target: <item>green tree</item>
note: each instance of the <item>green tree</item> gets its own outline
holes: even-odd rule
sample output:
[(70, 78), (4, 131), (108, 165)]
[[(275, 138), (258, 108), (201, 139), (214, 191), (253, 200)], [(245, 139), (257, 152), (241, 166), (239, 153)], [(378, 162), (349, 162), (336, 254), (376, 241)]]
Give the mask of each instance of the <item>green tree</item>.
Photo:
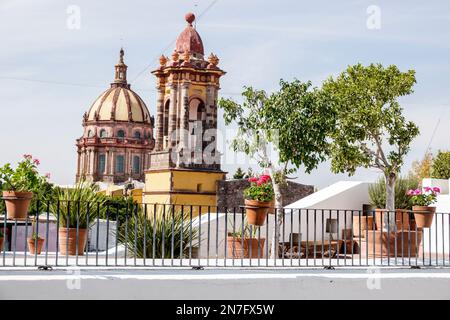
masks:
[(225, 124), (237, 123), (238, 131), (232, 142), (232, 148), (237, 152), (243, 152), (257, 161), (260, 167), (267, 171), (271, 178), (275, 196), (275, 206), (278, 210), (278, 222), (273, 231), (271, 256), (276, 257), (280, 232), (280, 227), (283, 221), (283, 196), (281, 192), (281, 184), (284, 183), (287, 175), (294, 172), (302, 165), (308, 174), (320, 163), (326, 159), (328, 147), (327, 136), (332, 125), (334, 116), (332, 108), (328, 104), (329, 99), (325, 99), (319, 90), (311, 87), (311, 82), (303, 83), (298, 80), (288, 82), (280, 80), (280, 90), (269, 95), (264, 91), (246, 87), (242, 95), (244, 100), (241, 104), (229, 99), (221, 99), (218, 104), (224, 111)]
[(439, 151), (434, 160), (431, 171), (431, 177), (437, 179), (450, 179), (450, 153), (449, 151), (443, 152), (445, 151)]
[(358, 167), (375, 168), (381, 171), (384, 175), (386, 186), (386, 209), (393, 212), (386, 216), (384, 227), (390, 224), (391, 230), (395, 230), (395, 182), (406, 155), (409, 151), (411, 142), (419, 133), (418, 127), (412, 122), (405, 119), (402, 108), (398, 102), (398, 98), (413, 93), (413, 86), (416, 82), (415, 71), (402, 72), (394, 65), (385, 68), (380, 64), (372, 64), (366, 67), (360, 64), (349, 67), (336, 78), (330, 78), (324, 82), (323, 90), (331, 99), (330, 103), (336, 108), (336, 122), (335, 129), (331, 136), (332, 140), (331, 155), (333, 172), (354, 174)]
[(245, 173), (244, 172), (239, 166), (233, 176), (233, 179), (243, 179), (245, 177)]
[(418, 161), (414, 161), (412, 164), (412, 167), (409, 173), (409, 174), (413, 176), (418, 180), (418, 184), (421, 185), (424, 178), (430, 178), (431, 176), (432, 169), (433, 163), (433, 157), (432, 153), (428, 152), (427, 152), (422, 160)]

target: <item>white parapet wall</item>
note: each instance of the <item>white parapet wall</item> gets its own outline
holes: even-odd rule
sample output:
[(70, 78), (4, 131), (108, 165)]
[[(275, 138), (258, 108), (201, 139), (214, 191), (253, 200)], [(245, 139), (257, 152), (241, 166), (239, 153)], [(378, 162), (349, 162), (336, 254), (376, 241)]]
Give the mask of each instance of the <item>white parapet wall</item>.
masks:
[[(371, 183), (367, 182), (353, 181), (341, 181), (316, 192), (304, 198), (285, 207), (287, 211), (293, 210), (296, 213), (300, 213), (301, 221), (293, 221), (295, 230), (301, 229), (302, 239), (314, 240), (329, 239), (332, 235), (333, 239), (343, 238), (343, 230), (352, 228), (352, 216), (358, 216), (362, 214), (362, 209), (364, 204), (369, 204), (370, 202), (368, 190)], [(338, 223), (338, 232), (334, 234), (326, 233), (325, 235), (327, 220), (332, 219)]]
[(450, 180), (438, 179), (424, 179), (422, 183), (423, 187), (441, 187), (441, 194), (437, 196), (437, 201), (434, 205), (436, 208), (436, 213), (431, 228), (427, 229), (424, 229), (424, 237), (423, 246), (425, 254), (425, 259), (429, 259), (431, 253), (431, 258), (437, 258), (450, 257), (450, 247), (449, 243), (450, 239), (450, 197), (449, 190)]

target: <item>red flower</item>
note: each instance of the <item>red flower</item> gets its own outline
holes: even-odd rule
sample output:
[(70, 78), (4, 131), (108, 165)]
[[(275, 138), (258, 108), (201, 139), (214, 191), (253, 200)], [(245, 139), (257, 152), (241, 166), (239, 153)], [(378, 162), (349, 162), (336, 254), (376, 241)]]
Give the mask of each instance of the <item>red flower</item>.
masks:
[(248, 181), (254, 183), (252, 182), (256, 182), (259, 180), (257, 178), (253, 177), (252, 177), (248, 179)]
[(259, 179), (260, 182), (262, 183), (266, 183), (270, 180), (270, 176), (268, 175), (261, 175)]
[(39, 165), (40, 163), (41, 162), (37, 159), (35, 159), (33, 160), (34, 164)]

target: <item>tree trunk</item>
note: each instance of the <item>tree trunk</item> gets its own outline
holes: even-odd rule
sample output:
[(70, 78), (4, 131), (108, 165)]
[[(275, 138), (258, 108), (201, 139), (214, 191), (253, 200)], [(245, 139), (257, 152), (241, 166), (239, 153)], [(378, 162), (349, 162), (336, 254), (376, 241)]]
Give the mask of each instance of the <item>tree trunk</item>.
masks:
[(384, 216), (384, 230), (394, 231), (396, 230), (395, 215), (395, 190), (396, 174), (392, 172), (385, 176), (386, 182), (386, 209), (387, 211)]
[(273, 189), (274, 189), (275, 205), (276, 210), (275, 214), (277, 215), (277, 220), (273, 227), (272, 234), (272, 240), (271, 245), (270, 258), (273, 259), (278, 258), (278, 247), (280, 235), (280, 231), (283, 221), (284, 217), (283, 206), (283, 194), (282, 196), (280, 185), (275, 181), (274, 172), (273, 168), (269, 167), (269, 173), (271, 178)]

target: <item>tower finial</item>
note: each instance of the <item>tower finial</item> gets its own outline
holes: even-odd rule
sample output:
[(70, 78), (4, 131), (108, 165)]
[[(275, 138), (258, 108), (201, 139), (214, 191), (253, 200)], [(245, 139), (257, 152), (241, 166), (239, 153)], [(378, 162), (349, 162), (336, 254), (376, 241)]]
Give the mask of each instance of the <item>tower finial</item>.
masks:
[(123, 47), (121, 47), (120, 54), (120, 58), (119, 62), (122, 63), (124, 63), (124, 51)]
[(194, 13), (189, 12), (189, 14), (188, 12), (185, 16), (185, 19), (188, 23), (191, 27), (193, 25), (191, 24), (195, 21), (195, 17)]

